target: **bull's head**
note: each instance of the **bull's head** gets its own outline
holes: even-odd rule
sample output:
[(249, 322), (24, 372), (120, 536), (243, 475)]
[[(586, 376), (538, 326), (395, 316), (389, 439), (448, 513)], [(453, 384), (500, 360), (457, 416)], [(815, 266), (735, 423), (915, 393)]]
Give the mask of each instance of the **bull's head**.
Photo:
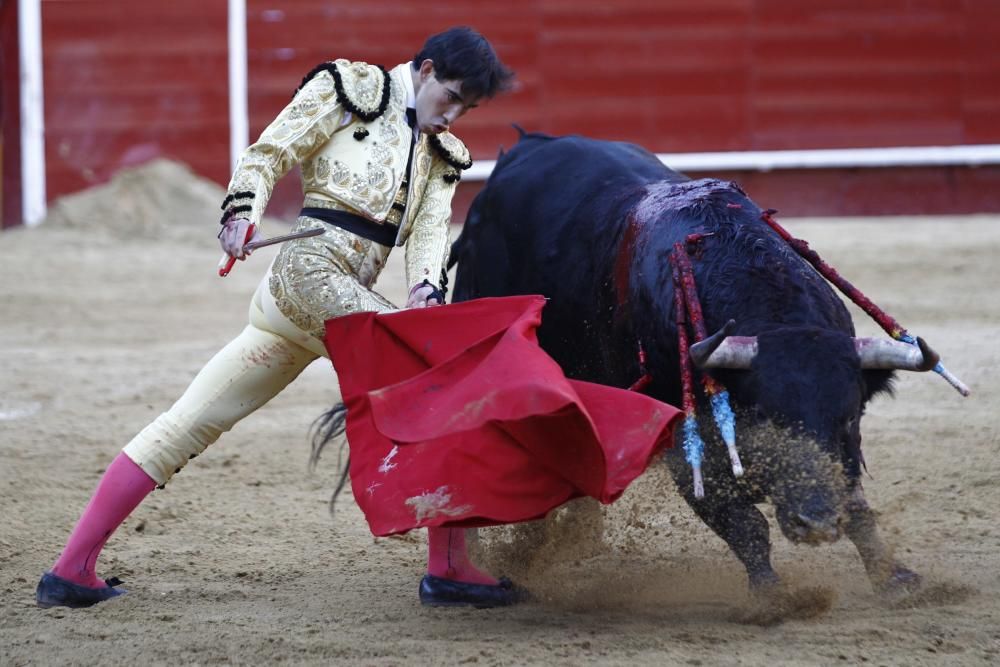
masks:
[(756, 476), (774, 502), (781, 531), (793, 542), (815, 543), (835, 540), (840, 537), (846, 473), (849, 480), (860, 475), (860, 419), (871, 393), (886, 388), (892, 370), (930, 371), (939, 358), (922, 339), (916, 346), (889, 340), (850, 337), (842, 333), (807, 327), (787, 327), (752, 337), (730, 336), (732, 322), (714, 335), (690, 348), (690, 355), (696, 367), (721, 371), (720, 377), (727, 386), (743, 419), (738, 429), (741, 453), (749, 475)]

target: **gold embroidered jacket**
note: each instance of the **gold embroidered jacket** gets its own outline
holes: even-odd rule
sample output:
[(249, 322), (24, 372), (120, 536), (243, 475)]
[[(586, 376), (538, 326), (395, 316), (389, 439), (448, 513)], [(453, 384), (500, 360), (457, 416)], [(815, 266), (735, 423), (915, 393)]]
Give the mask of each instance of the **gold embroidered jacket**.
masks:
[[(258, 226), (275, 183), (296, 164), (301, 163), (304, 194), (307, 198), (337, 201), (373, 222), (385, 222), (403, 180), (413, 134), (405, 118), (406, 101), (401, 77), (410, 76), (408, 63), (397, 66), (391, 72), (367, 63), (338, 60), (320, 65), (307, 75), (296, 95), (241, 158), (231, 180), (224, 205), (223, 221), (230, 215), (245, 217)], [(447, 258), (451, 201), (462, 170), (472, 165), (467, 148), (449, 132), (435, 136), (421, 135), (415, 145), (405, 210), (396, 239), (396, 246), (406, 245), (406, 273), (409, 286), (427, 279), (436, 285)]]

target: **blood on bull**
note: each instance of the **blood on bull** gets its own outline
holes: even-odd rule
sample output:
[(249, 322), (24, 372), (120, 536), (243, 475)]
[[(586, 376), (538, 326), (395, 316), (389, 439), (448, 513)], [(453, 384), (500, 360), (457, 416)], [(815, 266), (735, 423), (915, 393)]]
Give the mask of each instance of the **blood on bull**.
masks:
[(451, 263), (458, 263), (453, 300), (539, 292), (548, 298), (538, 342), (572, 378), (637, 389), (679, 407), (683, 402), (674, 275), (670, 256), (678, 244), (688, 251), (704, 325), (713, 335), (691, 347), (695, 375), (710, 377), (727, 389), (735, 411), (744, 475), (735, 475), (723, 440), (709, 436), (701, 464), (705, 497), (696, 499), (696, 479), (681, 447), (667, 452), (667, 464), (678, 488), (698, 516), (726, 542), (745, 567), (752, 588), (779, 581), (770, 561), (769, 523), (755, 504), (771, 500), (781, 532), (793, 542), (816, 544), (847, 536), (856, 546), (873, 585), (878, 591), (895, 592), (918, 586), (921, 577), (899, 561), (881, 537), (862, 487), (861, 417), (875, 395), (891, 393), (896, 370), (926, 371), (937, 365), (937, 356), (924, 344), (857, 338), (849, 311), (826, 279), (770, 224), (774, 221), (734, 183), (711, 179), (692, 180), (665, 167), (655, 156), (633, 144), (523, 133), (516, 145), (499, 158), (494, 172), (471, 206), (463, 232), (452, 248)]

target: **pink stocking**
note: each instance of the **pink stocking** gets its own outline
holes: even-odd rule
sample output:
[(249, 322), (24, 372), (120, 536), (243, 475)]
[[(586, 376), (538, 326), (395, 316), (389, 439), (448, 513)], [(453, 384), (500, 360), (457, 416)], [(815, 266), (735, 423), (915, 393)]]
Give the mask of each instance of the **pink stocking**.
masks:
[(95, 571), (97, 559), (107, 540), (124, 520), (156, 486), (156, 482), (122, 452), (109, 465), (100, 481), (95, 492), (70, 536), (65, 548), (52, 569), (54, 574), (77, 584), (93, 588), (102, 588), (106, 586), (105, 582), (97, 577)]
[(495, 585), (499, 582), (493, 577), (481, 571), (471, 563), (468, 556), (465, 535), (465, 529), (453, 528), (428, 528), (428, 573), (434, 576), (469, 583)]

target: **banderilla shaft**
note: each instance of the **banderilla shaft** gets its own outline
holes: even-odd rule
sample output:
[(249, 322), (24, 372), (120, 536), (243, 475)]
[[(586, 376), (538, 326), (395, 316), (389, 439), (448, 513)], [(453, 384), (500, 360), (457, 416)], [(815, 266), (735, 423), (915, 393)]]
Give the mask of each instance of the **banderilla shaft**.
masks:
[[(777, 211), (773, 209), (767, 209), (761, 214), (761, 218), (802, 257), (808, 261), (814, 268), (868, 315), (894, 339), (911, 344), (916, 345), (916, 340), (901, 324), (875, 304), (809, 247), (808, 242), (794, 237), (772, 217)], [(939, 362), (932, 368), (963, 396), (968, 396), (971, 390)]]

